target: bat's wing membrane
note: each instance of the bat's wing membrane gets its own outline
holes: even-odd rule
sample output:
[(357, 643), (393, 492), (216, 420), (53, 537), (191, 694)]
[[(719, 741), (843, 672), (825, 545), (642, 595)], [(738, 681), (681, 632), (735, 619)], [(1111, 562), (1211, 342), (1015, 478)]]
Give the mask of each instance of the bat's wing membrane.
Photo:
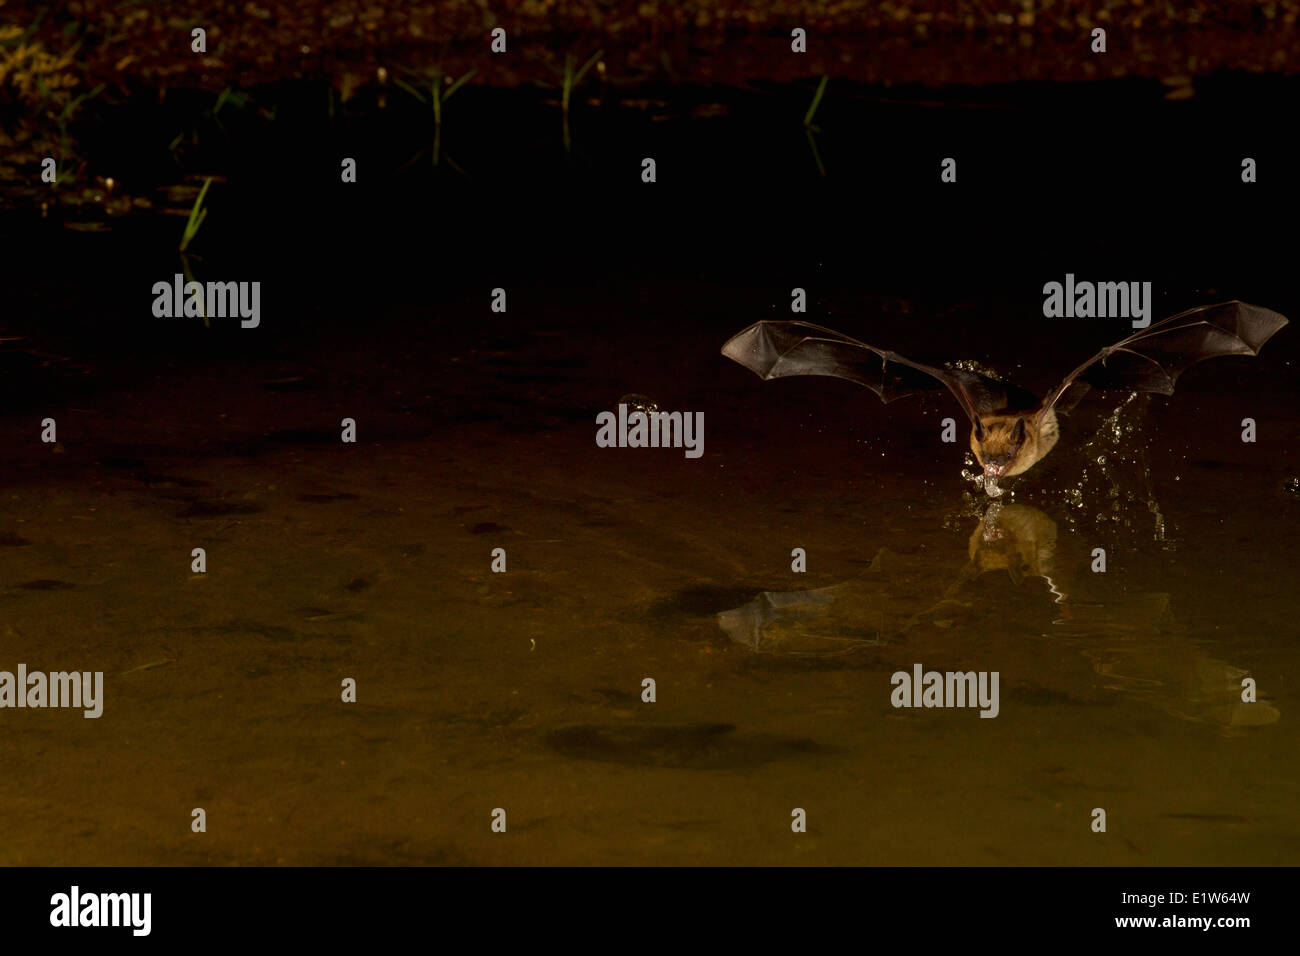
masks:
[(1289, 321), (1271, 310), (1234, 300), (1190, 310), (1160, 321), (1101, 351), (1075, 370), (1044, 402), (1045, 407), (1057, 406), (1062, 412), (1072, 409), (1090, 388), (1130, 390), (1172, 394), (1176, 379), (1189, 366), (1205, 359), (1226, 355), (1256, 355), (1265, 342)]
[(802, 321), (765, 321), (754, 324), (731, 338), (723, 347), (722, 354), (753, 371), (765, 380), (800, 375), (821, 375), (841, 378), (868, 387), (886, 403), (923, 391), (946, 386), (958, 400), (972, 421), (1008, 403), (1006, 385), (972, 372), (939, 369), (909, 360), (893, 352), (880, 349), (826, 328)]

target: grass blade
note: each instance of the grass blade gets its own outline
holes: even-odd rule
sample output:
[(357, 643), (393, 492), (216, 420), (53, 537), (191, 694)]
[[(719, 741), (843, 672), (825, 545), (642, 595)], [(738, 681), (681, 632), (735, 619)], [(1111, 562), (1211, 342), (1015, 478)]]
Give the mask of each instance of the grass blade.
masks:
[(603, 48), (592, 55), (577, 72), (574, 78), (572, 86), (576, 87), (580, 83), (587, 73), (603, 55)]
[(409, 94), (413, 96), (422, 102), (428, 102), (428, 98), (416, 88), (394, 75), (391, 77), (394, 84)]
[(441, 97), (444, 102), (463, 85), (477, 73), (477, 69), (472, 69), (460, 77), (450, 85)]
[(208, 211), (203, 208), (204, 200), (213, 178), (208, 176), (192, 208), (185, 227), (179, 248), (180, 252), (184, 253), (195, 236), (206, 217)]
[(812, 127), (812, 121), (821, 101), (828, 82), (828, 75), (824, 74), (821, 80), (806, 114), (804, 118), (803, 124), (808, 127)]

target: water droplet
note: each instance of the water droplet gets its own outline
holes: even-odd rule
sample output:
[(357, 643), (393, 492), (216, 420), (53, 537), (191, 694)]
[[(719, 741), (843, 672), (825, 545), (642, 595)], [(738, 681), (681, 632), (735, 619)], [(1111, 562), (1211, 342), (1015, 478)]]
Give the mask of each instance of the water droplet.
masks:
[(629, 413), (639, 411), (648, 414), (659, 412), (659, 406), (657, 402), (645, 395), (637, 393), (631, 393), (621, 397), (618, 403), (627, 405)]

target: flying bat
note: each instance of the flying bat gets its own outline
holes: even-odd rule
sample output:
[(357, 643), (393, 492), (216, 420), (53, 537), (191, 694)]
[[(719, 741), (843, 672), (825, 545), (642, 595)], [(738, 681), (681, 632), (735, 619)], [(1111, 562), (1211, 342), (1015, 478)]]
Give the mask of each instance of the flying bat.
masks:
[(932, 367), (804, 321), (760, 321), (729, 339), (721, 353), (758, 374), (764, 380), (800, 375), (822, 375), (842, 378), (868, 387), (887, 403), (922, 390), (945, 386), (955, 396), (972, 423), (970, 446), (986, 477), (996, 479), (1022, 474), (1043, 459), (1059, 441), (1057, 412), (1068, 413), (1091, 387), (1172, 394), (1177, 376), (1195, 362), (1222, 355), (1254, 355), (1289, 320), (1272, 311), (1236, 300), (1189, 310), (1156, 323), (1100, 351), (1069, 374), (1062, 383), (1042, 399), (1018, 387), (966, 369)]

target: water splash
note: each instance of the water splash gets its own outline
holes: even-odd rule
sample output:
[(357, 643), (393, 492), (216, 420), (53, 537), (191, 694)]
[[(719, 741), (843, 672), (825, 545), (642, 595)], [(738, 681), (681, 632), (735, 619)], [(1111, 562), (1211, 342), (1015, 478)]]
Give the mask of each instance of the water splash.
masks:
[(1001, 373), (977, 361), (969, 359), (963, 359), (945, 363), (945, 367), (949, 369), (970, 372), (998, 382), (1004, 382), (1008, 380)]
[(660, 408), (657, 402), (644, 394), (630, 393), (619, 399), (619, 404), (627, 405), (629, 414), (639, 411), (648, 414), (658, 412)]
[(996, 477), (985, 474), (976, 461), (972, 453), (968, 451), (965, 456), (964, 463), (966, 467), (962, 470), (961, 475), (963, 479), (975, 485), (977, 490), (981, 491), (990, 498), (996, 499), (1000, 498), (1005, 494), (1014, 499), (1014, 493), (1001, 487)]
[(1069, 524), (1074, 531), (1090, 517), (1095, 525), (1123, 531), (1135, 531), (1148, 520), (1134, 517), (1144, 511), (1150, 516), (1150, 532), (1154, 540), (1168, 550), (1173, 548), (1167, 525), (1153, 490), (1145, 445), (1138, 437), (1143, 426), (1150, 399), (1145, 393), (1133, 392), (1109, 414), (1081, 449), (1087, 461), (1075, 483), (1061, 489)]

